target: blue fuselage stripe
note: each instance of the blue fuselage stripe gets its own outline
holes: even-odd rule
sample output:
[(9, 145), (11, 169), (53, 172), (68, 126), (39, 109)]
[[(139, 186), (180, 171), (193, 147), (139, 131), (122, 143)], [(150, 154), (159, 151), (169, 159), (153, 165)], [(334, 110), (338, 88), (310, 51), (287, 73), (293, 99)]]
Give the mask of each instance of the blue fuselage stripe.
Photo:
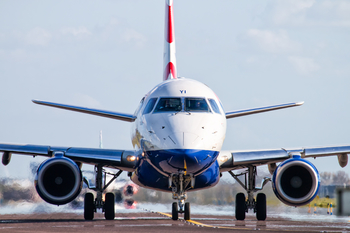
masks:
[(186, 172), (187, 174), (191, 174), (195, 175), (200, 173), (204, 171), (212, 165), (216, 160), (219, 153), (218, 151), (201, 150), (179, 149), (175, 149), (171, 150), (164, 150), (146, 151), (146, 157), (150, 163), (162, 172), (168, 174), (177, 173), (181, 170)]

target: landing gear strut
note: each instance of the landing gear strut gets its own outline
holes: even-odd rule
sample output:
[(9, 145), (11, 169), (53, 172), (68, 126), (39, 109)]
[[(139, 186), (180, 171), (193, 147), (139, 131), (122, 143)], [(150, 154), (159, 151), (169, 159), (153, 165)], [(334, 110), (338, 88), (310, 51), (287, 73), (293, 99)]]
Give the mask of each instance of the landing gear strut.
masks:
[[(87, 184), (88, 188), (93, 190), (97, 192), (95, 200), (94, 199), (94, 195), (91, 193), (86, 193), (84, 200), (84, 220), (93, 220), (94, 214), (98, 209), (102, 209), (102, 212), (104, 212), (106, 220), (113, 220), (115, 217), (115, 198), (114, 193), (106, 193), (104, 202), (102, 196), (102, 194), (106, 189), (122, 172), (121, 170), (115, 174), (109, 173), (103, 170), (103, 167), (100, 165), (96, 165), (95, 168), (96, 178), (95, 182), (97, 186), (90, 186), (88, 181), (84, 177), (84, 182)], [(114, 177), (106, 184), (106, 175), (111, 175)], [(104, 180), (103, 178), (104, 175)]]
[[(247, 200), (243, 192), (236, 195), (236, 204), (235, 215), (237, 220), (245, 220), (245, 215), (249, 209), (253, 209), (256, 216), (257, 220), (266, 220), (266, 195), (262, 193), (257, 194), (256, 200), (254, 197), (254, 193), (263, 189), (263, 188), (271, 179), (267, 177), (264, 178), (260, 188), (255, 186), (257, 171), (255, 166), (251, 166), (244, 172), (236, 175), (232, 171), (228, 171), (236, 181), (247, 191), (248, 196)], [(243, 183), (237, 178), (243, 175), (245, 176), (245, 183)]]
[(186, 220), (190, 220), (190, 203), (184, 201), (187, 199), (187, 195), (186, 191), (189, 189), (194, 187), (194, 177), (191, 175), (185, 175), (183, 171), (180, 171), (179, 174), (172, 174), (169, 178), (169, 185), (172, 189), (173, 197), (174, 200), (178, 200), (178, 204), (177, 202), (173, 202), (172, 207), (172, 219), (174, 220), (178, 220), (178, 214), (180, 213), (184, 213), (184, 219)]

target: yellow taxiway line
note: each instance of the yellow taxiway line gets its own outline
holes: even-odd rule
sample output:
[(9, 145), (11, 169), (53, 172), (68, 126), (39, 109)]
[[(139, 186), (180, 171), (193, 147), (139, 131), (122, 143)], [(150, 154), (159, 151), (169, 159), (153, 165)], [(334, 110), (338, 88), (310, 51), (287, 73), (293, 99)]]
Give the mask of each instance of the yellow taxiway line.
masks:
[[(249, 231), (256, 230), (260, 230), (259, 228), (239, 227), (234, 227), (218, 226), (210, 225), (199, 222), (192, 220), (186, 220), (182, 218), (179, 218), (180, 221), (184, 221), (188, 223), (189, 224), (195, 225), (200, 227), (204, 227), (220, 229), (227, 229), (238, 230)], [(161, 212), (153, 211), (145, 209), (143, 210), (159, 214), (167, 217), (172, 218), (172, 215), (170, 214), (165, 213)], [(281, 232), (281, 229), (268, 229), (268, 231), (275, 232)], [(283, 232), (296, 231), (294, 230), (284, 229)]]
[[(212, 228), (224, 229), (228, 229), (245, 230), (253, 230), (250, 228), (242, 228), (232, 227), (216, 226), (206, 224), (198, 222), (193, 220), (189, 220), (179, 219), (198, 226)], [(171, 215), (166, 213), (160, 212), (155, 212), (157, 213), (171, 218), (173, 216)]]

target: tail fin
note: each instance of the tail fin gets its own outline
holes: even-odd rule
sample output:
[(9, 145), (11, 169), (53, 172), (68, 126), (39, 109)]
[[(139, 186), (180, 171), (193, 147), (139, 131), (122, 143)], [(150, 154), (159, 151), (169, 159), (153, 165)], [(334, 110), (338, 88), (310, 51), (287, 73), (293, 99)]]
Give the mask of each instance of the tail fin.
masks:
[(163, 80), (173, 79), (177, 79), (177, 74), (176, 59), (175, 52), (176, 54), (175, 43), (174, 21), (173, 12), (173, 0), (165, 0), (166, 2), (165, 25), (165, 36), (164, 57), (164, 71)]

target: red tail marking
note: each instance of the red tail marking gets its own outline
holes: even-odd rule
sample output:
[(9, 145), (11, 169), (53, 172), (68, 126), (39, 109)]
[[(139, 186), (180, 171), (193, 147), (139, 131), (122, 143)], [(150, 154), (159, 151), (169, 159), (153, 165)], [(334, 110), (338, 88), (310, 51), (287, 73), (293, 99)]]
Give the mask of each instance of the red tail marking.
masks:
[(167, 6), (168, 8), (167, 30), (166, 33), (166, 39), (168, 43), (172, 43), (174, 41), (173, 28), (173, 17), (172, 6)]
[(174, 69), (176, 69), (173, 63), (171, 62), (169, 62), (166, 67), (164, 71), (164, 80), (167, 80), (170, 73), (172, 74), (173, 78), (173, 79), (177, 79), (176, 75), (175, 77), (176, 70)]

